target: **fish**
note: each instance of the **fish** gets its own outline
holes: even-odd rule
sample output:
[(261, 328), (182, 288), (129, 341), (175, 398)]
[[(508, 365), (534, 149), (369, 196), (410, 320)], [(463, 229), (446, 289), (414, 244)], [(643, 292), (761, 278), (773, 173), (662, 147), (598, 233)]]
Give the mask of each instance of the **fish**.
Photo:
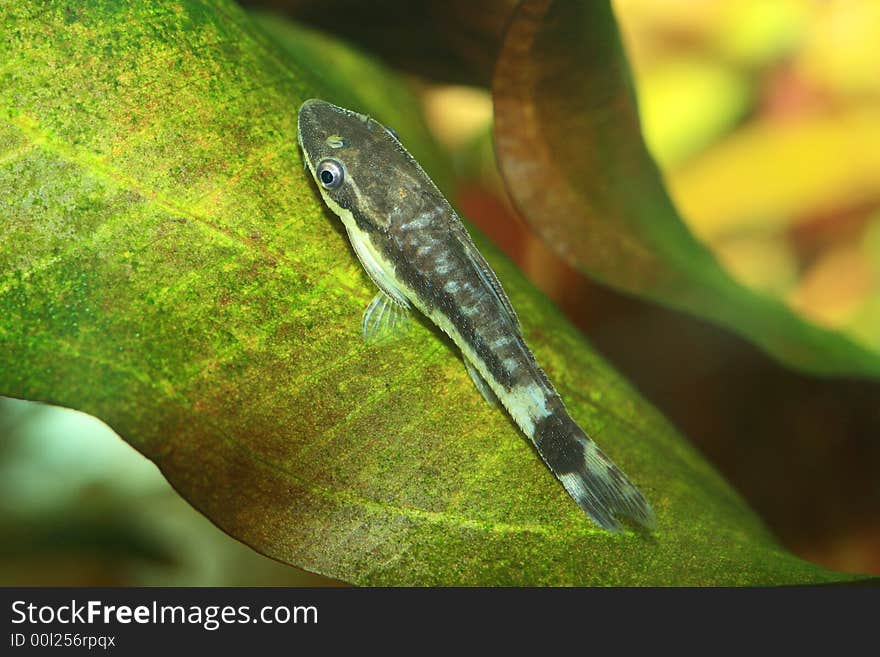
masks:
[(501, 406), (507, 412), (569, 494), (595, 524), (614, 533), (622, 529), (621, 518), (648, 529), (655, 527), (655, 514), (644, 495), (605, 454), (569, 414), (561, 398), (526, 343), (517, 314), (498, 278), (476, 247), (457, 213), (394, 132), (369, 116), (317, 99), (308, 99), (299, 108), (297, 138), (305, 165), (327, 206), (341, 219), (355, 254), (378, 290), (363, 314), (361, 329), (364, 340), (379, 341), (406, 326), (411, 312), (416, 309), (447, 334), (458, 347), (473, 384), (488, 402)]

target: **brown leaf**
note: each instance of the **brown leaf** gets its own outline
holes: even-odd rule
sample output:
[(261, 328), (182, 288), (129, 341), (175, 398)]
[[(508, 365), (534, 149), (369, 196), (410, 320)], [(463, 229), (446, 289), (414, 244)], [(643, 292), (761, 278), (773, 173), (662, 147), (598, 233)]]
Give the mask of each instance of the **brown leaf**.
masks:
[(880, 375), (880, 356), (838, 334), (807, 322), (779, 302), (744, 288), (727, 273), (681, 221), (666, 192), (659, 171), (647, 152), (640, 131), (637, 108), (629, 80), (629, 71), (609, 2), (580, 3), (551, 0), (527, 0), (518, 7), (507, 29), (494, 76), (496, 150), (500, 168), (511, 197), (528, 223), (560, 254), (584, 272), (612, 286), (705, 317), (738, 332), (787, 364), (821, 374)]

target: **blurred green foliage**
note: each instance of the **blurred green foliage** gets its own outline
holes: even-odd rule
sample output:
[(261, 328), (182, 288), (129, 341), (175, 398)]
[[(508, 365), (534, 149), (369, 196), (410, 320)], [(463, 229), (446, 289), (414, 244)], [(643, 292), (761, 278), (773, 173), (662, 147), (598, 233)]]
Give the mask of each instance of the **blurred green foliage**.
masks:
[(880, 87), (876, 73), (880, 60), (876, 43), (880, 28), (880, 6), (872, 0), (820, 3), (803, 0), (731, 0), (698, 4), (685, 0), (615, 0), (633, 66), (647, 142), (662, 167), (673, 198), (689, 227), (716, 253), (725, 267), (743, 284), (779, 299), (811, 322), (840, 331), (875, 352), (880, 351), (880, 325), (876, 309), (880, 304), (880, 277), (877, 273), (877, 256), (864, 246), (876, 223), (880, 204)]
[(153, 464), (125, 443), (107, 426), (91, 416), (71, 410), (30, 402), (0, 398), (0, 582), (4, 585), (120, 585), (163, 586), (314, 585), (334, 582), (266, 558), (225, 534), (181, 498)]
[[(534, 2), (520, 5), (505, 36), (493, 82), (497, 160), (512, 200), (532, 228), (566, 260), (590, 276), (622, 290), (705, 317), (739, 333), (790, 366), (821, 375), (880, 376), (880, 355), (846, 336), (812, 323), (772, 297), (743, 286), (726, 270), (681, 219), (662, 182), (660, 171), (645, 148), (636, 100), (630, 88), (628, 65), (609, 3)], [(664, 157), (682, 157), (706, 136), (706, 128), (691, 121), (687, 133), (695, 140), (694, 144), (659, 133), (669, 151)], [(719, 117), (718, 106), (740, 114), (743, 106), (720, 98), (717, 107), (708, 106), (706, 116)], [(686, 83), (703, 85), (708, 80), (680, 70), (675, 74)], [(646, 105), (650, 108), (665, 102), (655, 95)], [(657, 130), (651, 110), (647, 116), (648, 127)], [(724, 85), (708, 82), (714, 94)], [(733, 187), (730, 193), (741, 196), (745, 190)], [(702, 114), (703, 102), (692, 114)], [(661, 82), (664, 89), (673, 89), (669, 82)]]

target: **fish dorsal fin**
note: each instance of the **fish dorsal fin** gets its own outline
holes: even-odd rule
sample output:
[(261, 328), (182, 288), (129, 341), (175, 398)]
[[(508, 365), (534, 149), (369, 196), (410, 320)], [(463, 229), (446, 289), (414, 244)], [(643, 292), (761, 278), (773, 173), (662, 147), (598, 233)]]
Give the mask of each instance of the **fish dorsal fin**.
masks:
[(506, 316), (514, 330), (521, 333), (521, 327), (515, 311), (509, 299), (503, 289), (496, 275), (476, 247), (457, 215), (453, 215), (450, 225), (451, 232), (461, 245), (465, 254), (480, 277), (492, 292), (502, 312)]

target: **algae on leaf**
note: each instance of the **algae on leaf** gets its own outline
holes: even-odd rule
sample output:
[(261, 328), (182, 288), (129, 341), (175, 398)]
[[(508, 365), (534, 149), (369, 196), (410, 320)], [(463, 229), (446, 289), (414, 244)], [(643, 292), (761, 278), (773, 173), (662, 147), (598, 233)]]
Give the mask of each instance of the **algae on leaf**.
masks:
[[(416, 106), (390, 74), (376, 75), (376, 65), (350, 53), (351, 78), (322, 74), (322, 53), (276, 45), (286, 26), (271, 37), (231, 2), (178, 2), (4, 5), (0, 19), (3, 69), (0, 87), (0, 394), (74, 407), (101, 418), (155, 463), (183, 496), (225, 530), (268, 556), (360, 584), (749, 584), (835, 581), (848, 577), (810, 565), (782, 551), (738, 497), (667, 422), (608, 367), (551, 304), (485, 239), (476, 240), (509, 292), (531, 345), (578, 420), (640, 485), (658, 511), (657, 533), (612, 535), (596, 529), (570, 500), (506, 416), (480, 399), (450, 343), (423, 322), (397, 343), (374, 349), (360, 340), (359, 319), (374, 290), (303, 169), (295, 138), (296, 107), (307, 97), (338, 99), (359, 84), (356, 61), (370, 70), (369, 85), (388, 85), (360, 109), (387, 121), (385, 99), (415, 115)], [(397, 129), (418, 157), (442, 162), (416, 124)]]
[(497, 159), (509, 193), (529, 224), (560, 254), (584, 272), (618, 288), (709, 319), (735, 331), (789, 365), (818, 374), (880, 376), (880, 355), (833, 331), (819, 327), (802, 318), (780, 302), (747, 289), (733, 279), (682, 222), (664, 188), (659, 172), (644, 146), (628, 68), (609, 1), (526, 0), (515, 11), (505, 35), (493, 81)]

